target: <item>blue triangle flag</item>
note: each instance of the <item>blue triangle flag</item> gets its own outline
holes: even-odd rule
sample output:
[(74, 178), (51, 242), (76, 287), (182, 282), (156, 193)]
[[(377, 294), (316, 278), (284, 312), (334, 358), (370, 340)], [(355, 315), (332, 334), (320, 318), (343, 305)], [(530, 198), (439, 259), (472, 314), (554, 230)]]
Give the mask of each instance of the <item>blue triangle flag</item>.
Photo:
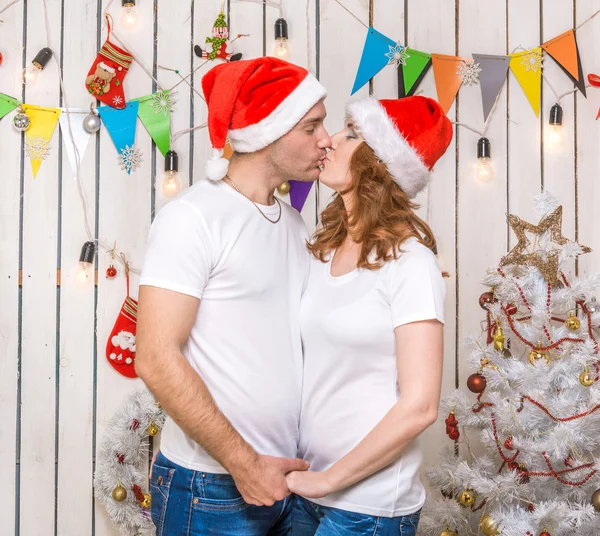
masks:
[[(135, 142), (139, 101), (132, 101), (127, 103), (126, 107), (122, 109), (117, 109), (110, 106), (103, 106), (97, 109), (104, 125), (107, 129), (116, 148), (120, 155), (125, 151), (133, 148)], [(125, 168), (129, 175), (134, 168), (128, 166)]]
[(390, 62), (390, 57), (385, 55), (390, 52), (390, 47), (395, 48), (397, 43), (379, 32), (373, 28), (369, 27), (353, 88), (351, 93), (352, 95), (362, 87)]

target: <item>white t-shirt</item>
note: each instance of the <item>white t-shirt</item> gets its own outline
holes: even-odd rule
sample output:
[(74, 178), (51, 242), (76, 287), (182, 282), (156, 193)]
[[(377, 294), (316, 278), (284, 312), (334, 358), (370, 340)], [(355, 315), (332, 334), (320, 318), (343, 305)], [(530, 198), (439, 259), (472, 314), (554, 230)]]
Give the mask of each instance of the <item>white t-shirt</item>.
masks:
[[(311, 470), (324, 471), (353, 449), (379, 422), (401, 397), (398, 386), (394, 328), (407, 323), (431, 319), (443, 320), (445, 288), (440, 269), (433, 253), (415, 239), (410, 239), (400, 246), (404, 253), (375, 272), (360, 268), (336, 278), (330, 274), (331, 261), (325, 263), (312, 258), (308, 284), (302, 300), (300, 320), (304, 355), (304, 374), (300, 428), (299, 454), (311, 463)], [(323, 498), (310, 500), (322, 505), (370, 515), (392, 517), (410, 514), (420, 509), (425, 501), (425, 490), (418, 478), (422, 454), (416, 440), (405, 448), (400, 458), (392, 464), (352, 486)]]
[[(253, 204), (223, 181), (213, 182), (203, 180), (172, 201), (161, 210), (152, 225), (140, 284), (163, 288), (199, 298), (200, 303), (197, 316), (183, 354), (205, 383), (219, 408), (245, 440), (260, 454), (296, 458), (301, 397), (302, 360), (299, 320), (300, 299), (308, 276), (309, 256), (305, 243), (308, 234), (303, 220), (293, 208), (283, 203), (281, 220), (275, 224), (266, 221)], [(189, 469), (224, 474), (225, 469), (198, 444), (187, 436), (172, 419), (167, 418), (161, 437), (161, 450), (168, 459)], [(277, 219), (279, 206), (258, 206), (271, 219)]]

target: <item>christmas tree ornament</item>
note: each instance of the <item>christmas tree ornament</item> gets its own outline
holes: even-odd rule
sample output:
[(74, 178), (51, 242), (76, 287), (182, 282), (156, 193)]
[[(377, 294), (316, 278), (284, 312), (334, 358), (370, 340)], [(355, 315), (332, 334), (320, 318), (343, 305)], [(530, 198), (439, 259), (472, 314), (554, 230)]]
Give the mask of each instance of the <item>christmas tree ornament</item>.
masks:
[(123, 49), (114, 44), (110, 41), (111, 25), (110, 16), (106, 16), (108, 30), (107, 37), (90, 69), (87, 77), (85, 81), (85, 85), (89, 93), (107, 105), (118, 109), (122, 109), (126, 107), (126, 103), (123, 86), (123, 81), (130, 67), (133, 60), (133, 56)]
[(119, 483), (117, 483), (117, 486), (113, 489), (112, 494), (111, 493), (113, 499), (118, 502), (122, 502), (126, 500), (127, 496), (127, 492), (125, 488)]
[(546, 352), (541, 350), (541, 342), (538, 342), (537, 348), (532, 349), (529, 353), (528, 360), (532, 365), (541, 359), (545, 359), (548, 364), (550, 360), (550, 355)]
[(118, 272), (117, 271), (116, 267), (111, 263), (107, 269), (106, 272), (106, 277), (109, 279), (114, 279), (117, 275)]
[(570, 330), (571, 331), (576, 331), (580, 329), (580, 321), (575, 315), (574, 311), (571, 311), (568, 318), (566, 319), (565, 324), (566, 328)]
[(207, 37), (204, 43), (213, 45), (211, 51), (203, 50), (198, 44), (194, 48), (194, 53), (200, 58), (207, 60), (221, 59), (227, 61), (236, 61), (242, 58), (242, 53), (232, 54), (227, 51), (227, 46), (229, 35), (227, 22), (224, 13), (220, 12), (213, 26), (212, 37)]
[(149, 436), (153, 436), (153, 437), (157, 435), (159, 431), (159, 429), (155, 423), (153, 422), (152, 422), (147, 429)]
[(540, 534), (539, 536), (551, 536), (551, 535), (545, 528)]
[(593, 493), (591, 498), (591, 502), (596, 512), (600, 512), (600, 488)]
[[(535, 243), (539, 244), (542, 237), (546, 232), (550, 231), (551, 242), (563, 246), (571, 242), (562, 235), (562, 206), (560, 206), (535, 225), (524, 221), (514, 215), (509, 215), (507, 219), (508, 223), (519, 240), (515, 246), (500, 262), (500, 266), (514, 265), (519, 266), (534, 266), (539, 270), (543, 277), (551, 286), (555, 286), (559, 281), (558, 268), (560, 248), (555, 248), (543, 251), (538, 248), (532, 252), (526, 252), (531, 243), (525, 234), (528, 232), (534, 234), (536, 238)], [(580, 246), (581, 250), (573, 255), (577, 256), (582, 253), (587, 253), (592, 250), (586, 246)]]
[(13, 125), (18, 131), (23, 132), (27, 131), (31, 127), (31, 122), (29, 116), (20, 107), (18, 113), (14, 116), (13, 121)]
[(500, 534), (500, 533), (496, 525), (492, 519), (490, 515), (484, 514), (480, 521), (480, 528), (485, 536), (496, 536)]
[(458, 429), (458, 422), (455, 416), (454, 410), (453, 409), (445, 420), (446, 428), (446, 433), (451, 440), (458, 440), (460, 436), (460, 433)]
[(492, 181), (494, 177), (493, 167), (491, 161), (491, 145), (488, 138), (482, 136), (477, 143), (477, 155), (476, 176), (479, 181), (485, 183)]
[(133, 378), (137, 377), (134, 364), (136, 349), (136, 336), (137, 314), (138, 302), (129, 296), (129, 267), (127, 262), (125, 262), (125, 271), (127, 291), (127, 295), (125, 299), (107, 342), (106, 349), (106, 356), (108, 361), (115, 370), (124, 376), (129, 378)]
[(517, 468), (518, 478), (519, 482), (524, 485), (525, 484), (527, 484), (530, 480), (527, 470), (524, 465), (525, 464), (519, 464)]
[(512, 450), (514, 449), (513, 440), (512, 436), (509, 436), (505, 441), (504, 445), (507, 450)]
[(0, 65), (2, 65), (3, 61), (3, 55), (0, 51)]
[(486, 310), (487, 310), (488, 306), (495, 301), (493, 292), (483, 292), (479, 298), (479, 303), (480, 307)]
[(505, 337), (502, 330), (501, 326), (498, 326), (493, 336), (494, 348), (496, 350), (502, 352), (504, 348)]
[(440, 536), (458, 536), (458, 533), (452, 530), (450, 530), (447, 526), (446, 529), (440, 533)]
[(592, 297), (592, 299), (585, 303), (585, 309), (591, 314), (596, 313), (599, 309), (598, 304), (595, 297)]
[(30, 66), (23, 70), (22, 75), (22, 84), (30, 87), (36, 82), (41, 72), (46, 66), (54, 54), (51, 49), (46, 47), (39, 51), (37, 55), (34, 58)]
[(531, 503), (529, 503), (527, 507), (527, 511), (531, 513), (533, 513), (535, 510), (535, 506)]
[(475, 492), (471, 489), (467, 487), (466, 489), (461, 492), (459, 500), (460, 504), (465, 508), (473, 506), (476, 500), (476, 496)]
[(476, 63), (472, 60), (462, 60), (459, 64), (457, 68), (457, 74), (463, 84), (474, 85), (479, 83), (479, 73), (483, 70), (479, 67), (479, 63)]
[(86, 132), (90, 134), (97, 132), (101, 127), (101, 120), (99, 115), (96, 111), (93, 102), (90, 106), (90, 113), (84, 118), (83, 123), (83, 127)]
[(123, 27), (129, 30), (136, 29), (138, 25), (138, 18), (135, 0), (122, 0), (122, 8), (121, 23)]
[(165, 197), (173, 197), (181, 191), (182, 187), (178, 172), (178, 155), (174, 150), (169, 150), (165, 156), (164, 173), (162, 184), (162, 191)]
[(474, 393), (480, 393), (484, 391), (487, 383), (484, 375), (478, 373), (470, 375), (467, 381), (467, 385), (470, 391)]
[(514, 304), (509, 304), (505, 309), (507, 313), (508, 314), (512, 316), (516, 314), (518, 311), (518, 309), (516, 305)]
[(517, 471), (519, 466), (519, 465), (517, 462), (513, 461), (509, 463), (508, 466), (511, 471)]
[(277, 190), (280, 195), (287, 195), (290, 191), (291, 187), (289, 182), (285, 181), (277, 187)]
[(595, 383), (593, 375), (590, 372), (587, 366), (586, 366), (583, 371), (579, 376), (579, 381), (581, 385), (585, 387), (589, 387), (593, 385)]
[(273, 56), (287, 61), (289, 60), (288, 39), (288, 28), (287, 21), (283, 18), (278, 18), (275, 22), (274, 28), (275, 32), (275, 40), (273, 50)]
[(140, 506), (143, 508), (147, 508), (148, 510), (151, 506), (151, 495), (147, 493), (145, 493), (142, 501), (140, 501)]

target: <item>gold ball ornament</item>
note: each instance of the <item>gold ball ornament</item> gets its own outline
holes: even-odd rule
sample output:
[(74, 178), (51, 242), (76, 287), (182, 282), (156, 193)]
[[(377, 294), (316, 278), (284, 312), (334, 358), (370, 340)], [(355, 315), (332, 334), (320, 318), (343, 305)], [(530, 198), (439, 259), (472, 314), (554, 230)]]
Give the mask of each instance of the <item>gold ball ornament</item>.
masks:
[(581, 385), (585, 387), (589, 387), (593, 385), (595, 382), (593, 377), (590, 373), (587, 367), (585, 367), (583, 372), (579, 375), (579, 380)]
[(494, 348), (496, 350), (502, 352), (504, 349), (505, 336), (504, 336), (502, 328), (499, 325), (496, 331), (493, 336)]
[(155, 436), (158, 434), (159, 430), (156, 424), (155, 423), (151, 423), (147, 430), (149, 435), (151, 436)]
[(592, 494), (591, 501), (594, 508), (596, 512), (600, 512), (600, 489), (598, 489)]
[(123, 502), (127, 497), (127, 492), (125, 488), (120, 484), (116, 484), (118, 485), (113, 489), (112, 493), (112, 497), (115, 501), (119, 502)]
[(547, 352), (541, 350), (541, 342), (538, 342), (538, 347), (531, 350), (528, 357), (529, 361), (532, 365), (541, 359), (545, 359), (547, 363), (551, 360)]
[(460, 504), (464, 507), (470, 507), (474, 504), (476, 499), (476, 495), (474, 491), (467, 487), (461, 494), (459, 500)]
[(572, 311), (567, 319), (566, 318), (565, 325), (569, 331), (576, 331), (580, 329), (580, 325), (581, 325), (580, 321), (574, 314)]
[(480, 522), (480, 526), (481, 530), (485, 536), (496, 536), (500, 534), (496, 525), (490, 516), (486, 514), (481, 518)]
[(141, 502), (140, 500), (140, 506), (143, 508), (150, 508), (151, 506), (151, 495), (147, 493), (145, 495), (144, 493), (144, 498)]
[(289, 193), (291, 188), (290, 183), (286, 181), (285, 181), (277, 187), (277, 190), (280, 195), (285, 195)]
[(458, 536), (458, 533), (448, 528), (440, 533), (440, 536)]

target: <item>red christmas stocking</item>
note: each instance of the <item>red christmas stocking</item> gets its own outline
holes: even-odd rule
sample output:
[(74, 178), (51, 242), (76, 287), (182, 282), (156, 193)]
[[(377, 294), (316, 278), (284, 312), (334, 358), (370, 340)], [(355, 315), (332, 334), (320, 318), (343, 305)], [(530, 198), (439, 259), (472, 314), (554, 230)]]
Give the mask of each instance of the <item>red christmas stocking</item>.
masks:
[(127, 295), (112, 331), (108, 339), (106, 349), (106, 357), (113, 368), (123, 375), (129, 378), (137, 378), (134, 365), (136, 346), (136, 334), (137, 312), (138, 302), (129, 296), (129, 278), (127, 275)]
[(104, 103), (118, 109), (122, 109), (126, 107), (126, 102), (123, 87), (123, 80), (129, 69), (133, 58), (128, 52), (115, 45), (109, 40), (111, 29), (109, 18), (107, 17), (108, 34), (106, 40), (98, 54), (89, 72), (85, 82), (86, 87), (91, 94)]

